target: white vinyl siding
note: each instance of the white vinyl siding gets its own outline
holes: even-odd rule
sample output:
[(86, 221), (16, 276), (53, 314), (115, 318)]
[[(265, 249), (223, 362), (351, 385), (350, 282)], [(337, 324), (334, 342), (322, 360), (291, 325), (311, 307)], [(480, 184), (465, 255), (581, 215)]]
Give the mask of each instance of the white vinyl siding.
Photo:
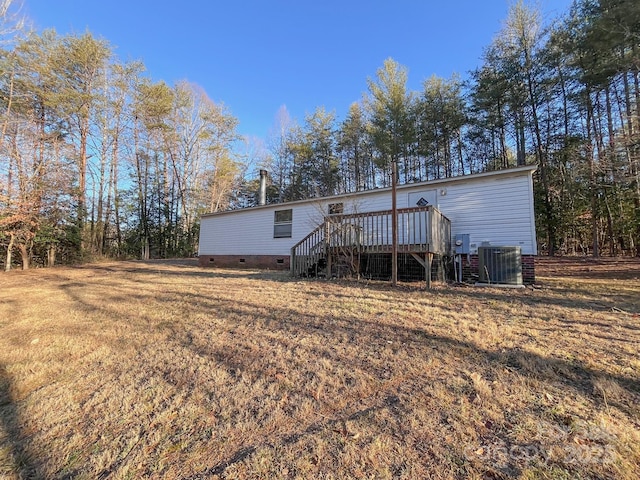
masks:
[(533, 201), (530, 180), (527, 176), (497, 178), (477, 184), (465, 184), (448, 187), (446, 196), (439, 196), (439, 210), (451, 220), (452, 235), (469, 233), (471, 248), (473, 253), (485, 241), (493, 245), (508, 246), (520, 246), (523, 254), (537, 254), (535, 234), (535, 221), (532, 211)]

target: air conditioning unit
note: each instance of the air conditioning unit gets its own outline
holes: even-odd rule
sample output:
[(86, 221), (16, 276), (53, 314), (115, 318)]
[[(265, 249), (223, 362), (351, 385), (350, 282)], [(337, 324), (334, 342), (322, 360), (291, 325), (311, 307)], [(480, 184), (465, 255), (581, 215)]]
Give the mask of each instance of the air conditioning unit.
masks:
[(481, 246), (478, 248), (479, 264), (479, 282), (487, 284), (498, 284), (519, 285), (523, 285), (522, 274), (522, 269), (521, 248), (518, 246)]

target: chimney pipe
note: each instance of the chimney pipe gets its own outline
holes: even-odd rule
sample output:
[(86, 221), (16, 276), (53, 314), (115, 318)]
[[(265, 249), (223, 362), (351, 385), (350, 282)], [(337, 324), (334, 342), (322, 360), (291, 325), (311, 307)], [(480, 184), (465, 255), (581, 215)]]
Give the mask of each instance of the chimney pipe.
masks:
[(260, 172), (259, 196), (259, 200), (258, 202), (260, 206), (266, 205), (266, 189), (267, 171), (261, 169)]

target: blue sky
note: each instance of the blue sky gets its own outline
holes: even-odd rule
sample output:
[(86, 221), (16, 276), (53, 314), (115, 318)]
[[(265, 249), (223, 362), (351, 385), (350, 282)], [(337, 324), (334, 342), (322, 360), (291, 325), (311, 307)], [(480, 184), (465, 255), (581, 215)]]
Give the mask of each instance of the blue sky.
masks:
[[(506, 0), (403, 0), (387, 1), (313, 0), (195, 0), (178, 2), (140, 0), (24, 0), (23, 12), (30, 18), (36, 29), (55, 28), (60, 34), (89, 32), (108, 41), (121, 60), (142, 60), (152, 80), (164, 80), (170, 85), (185, 79), (201, 86), (214, 101), (224, 103), (240, 123), (239, 133), (264, 139), (274, 124), (277, 111), (285, 104), (292, 118), (302, 123), (305, 115), (322, 106), (342, 120), (351, 102), (358, 101), (367, 90), (367, 78), (373, 78), (385, 59), (391, 57), (409, 69), (409, 89), (420, 90), (422, 81), (435, 74), (446, 78), (457, 72), (465, 79), (468, 72), (480, 65), (482, 52), (500, 29), (510, 3)], [(539, 0), (538, 4), (547, 21), (567, 11), (571, 0)]]

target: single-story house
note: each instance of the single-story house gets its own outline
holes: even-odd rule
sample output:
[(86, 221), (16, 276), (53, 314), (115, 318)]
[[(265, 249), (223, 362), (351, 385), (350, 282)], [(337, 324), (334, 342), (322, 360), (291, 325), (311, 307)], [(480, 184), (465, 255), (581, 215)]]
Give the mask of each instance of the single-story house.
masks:
[[(405, 212), (406, 219), (400, 221), (399, 234), (401, 244), (423, 244), (422, 248), (406, 248), (407, 253), (432, 251), (457, 258), (463, 278), (480, 274), (479, 248), (507, 246), (516, 248), (521, 258), (522, 280), (526, 283), (534, 283), (534, 258), (537, 254), (532, 176), (537, 167), (531, 165), (513, 168), (396, 186), (396, 209)], [(380, 188), (328, 197), (273, 204), (203, 215), (201, 219), (199, 246), (199, 262), (201, 266), (290, 269), (295, 258), (297, 246), (313, 237), (314, 232), (326, 232), (326, 239), (336, 234), (325, 228), (333, 215), (349, 222), (349, 245), (366, 254), (369, 250), (375, 236), (377, 245), (388, 243), (387, 226), (381, 227), (392, 208), (392, 188)], [(433, 250), (427, 243), (431, 241), (411, 232), (432, 228), (426, 217), (440, 211), (443, 218), (450, 222), (450, 245), (446, 252)], [(310, 256), (314, 248), (312, 244), (304, 254)], [(378, 252), (386, 254), (390, 251), (383, 246)], [(373, 234), (371, 229), (374, 224), (377, 230)], [(341, 245), (346, 245), (343, 237)]]

